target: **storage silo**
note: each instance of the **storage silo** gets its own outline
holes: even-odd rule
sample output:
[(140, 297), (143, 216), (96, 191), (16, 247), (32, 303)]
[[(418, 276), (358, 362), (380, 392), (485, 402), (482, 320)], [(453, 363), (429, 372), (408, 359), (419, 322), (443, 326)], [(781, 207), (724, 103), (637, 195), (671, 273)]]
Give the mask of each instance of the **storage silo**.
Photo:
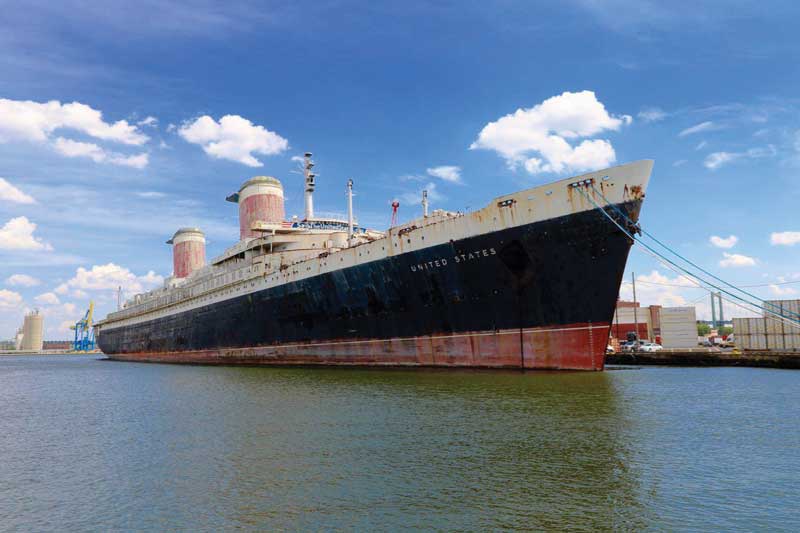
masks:
[(23, 335), (21, 345), (21, 350), (32, 351), (41, 351), (43, 347), (43, 316), (36, 310), (24, 316), (23, 329)]
[(261, 236), (260, 234), (252, 229), (255, 222), (261, 222), (267, 224), (281, 224), (284, 220), (285, 216), (283, 186), (279, 180), (270, 176), (257, 176), (245, 182), (238, 191), (225, 199), (238, 204), (239, 208), (240, 240)]
[(167, 243), (173, 245), (173, 273), (176, 278), (184, 278), (189, 276), (193, 272), (201, 268), (205, 265), (205, 237), (203, 232), (198, 228), (180, 228)]
[(23, 330), (21, 327), (17, 329), (15, 336), (15, 350), (21, 350), (22, 348)]

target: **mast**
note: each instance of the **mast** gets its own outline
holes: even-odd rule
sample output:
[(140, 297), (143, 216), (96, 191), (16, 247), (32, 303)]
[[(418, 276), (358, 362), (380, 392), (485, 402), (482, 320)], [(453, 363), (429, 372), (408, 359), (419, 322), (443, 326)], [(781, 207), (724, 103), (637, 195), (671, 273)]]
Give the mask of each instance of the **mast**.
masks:
[(315, 185), (314, 179), (316, 175), (312, 171), (314, 164), (311, 158), (313, 153), (307, 152), (304, 155), (304, 165), (305, 187), (305, 219), (310, 220), (314, 218), (313, 205), (313, 193)]
[(424, 217), (428, 217), (428, 191), (423, 189), (422, 194), (422, 199), (423, 215)]
[(354, 232), (354, 226), (353, 203), (353, 179), (348, 179), (347, 186), (347, 197), (348, 219), (348, 245), (352, 245), (352, 241)]

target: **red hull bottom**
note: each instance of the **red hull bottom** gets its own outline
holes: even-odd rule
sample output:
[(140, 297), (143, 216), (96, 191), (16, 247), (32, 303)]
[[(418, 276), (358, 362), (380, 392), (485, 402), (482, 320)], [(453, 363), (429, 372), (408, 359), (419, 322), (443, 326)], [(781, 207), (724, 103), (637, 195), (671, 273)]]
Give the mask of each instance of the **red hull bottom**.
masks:
[(171, 363), (240, 365), (410, 366), (538, 369), (547, 370), (603, 370), (610, 325), (571, 324), (557, 327), (492, 331), (378, 340), (347, 340), (299, 343), (249, 348), (217, 348), (210, 350), (170, 352), (108, 354), (110, 359), (124, 361)]

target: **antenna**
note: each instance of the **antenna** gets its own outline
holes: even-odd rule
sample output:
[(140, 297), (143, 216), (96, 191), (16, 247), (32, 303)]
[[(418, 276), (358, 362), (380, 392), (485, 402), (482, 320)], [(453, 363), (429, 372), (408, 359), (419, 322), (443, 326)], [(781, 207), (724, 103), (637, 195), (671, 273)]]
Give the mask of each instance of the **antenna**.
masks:
[(353, 178), (348, 179), (347, 186), (347, 197), (348, 219), (348, 246), (352, 245), (352, 241), (353, 237), (354, 229), (353, 202)]
[(317, 176), (312, 171), (314, 164), (311, 158), (313, 153), (307, 152), (304, 155), (304, 163), (303, 168), (305, 179), (305, 190), (304, 194), (305, 198), (305, 219), (310, 220), (314, 218), (313, 207), (313, 194), (315, 186), (314, 178)]
[(423, 215), (424, 217), (428, 217), (428, 191), (423, 189), (422, 194), (422, 199)]

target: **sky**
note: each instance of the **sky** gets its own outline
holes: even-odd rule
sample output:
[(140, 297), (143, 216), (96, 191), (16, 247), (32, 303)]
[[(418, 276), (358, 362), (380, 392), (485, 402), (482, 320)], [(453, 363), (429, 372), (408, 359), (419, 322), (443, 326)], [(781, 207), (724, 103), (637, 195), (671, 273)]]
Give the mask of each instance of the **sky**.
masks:
[[(302, 181), (296, 157), (313, 151), (318, 175), (314, 206), (323, 211), (344, 213), (346, 180), (355, 179), (355, 209), (361, 224), (384, 230), (390, 224), (392, 199), (399, 199), (402, 221), (420, 215), (419, 192), (427, 188), (433, 208), (478, 209), (499, 195), (603, 167), (643, 159), (656, 160), (641, 219), (643, 228), (705, 269), (764, 298), (800, 298), (800, 71), (797, 2), (736, 0), (671, 3), (622, 0), (403, 2), (318, 1), (312, 2), (35, 1), (2, 3), (0, 24), (0, 339), (12, 337), (26, 311), (38, 307), (45, 315), (46, 339), (64, 339), (93, 299), (100, 317), (116, 307), (116, 288), (122, 285), (126, 296), (158, 286), (171, 272), (171, 249), (165, 243), (180, 226), (199, 226), (208, 234), (207, 257), (216, 256), (238, 239), (236, 206), (223, 199), (253, 175), (271, 175), (283, 180), (288, 215), (302, 214)], [(697, 305), (700, 318), (709, 317), (709, 296), (635, 246), (629, 259), (626, 280), (634, 273), (641, 304)], [(620, 294), (630, 297), (630, 283), (624, 283)], [(748, 315), (731, 307), (726, 316)]]

